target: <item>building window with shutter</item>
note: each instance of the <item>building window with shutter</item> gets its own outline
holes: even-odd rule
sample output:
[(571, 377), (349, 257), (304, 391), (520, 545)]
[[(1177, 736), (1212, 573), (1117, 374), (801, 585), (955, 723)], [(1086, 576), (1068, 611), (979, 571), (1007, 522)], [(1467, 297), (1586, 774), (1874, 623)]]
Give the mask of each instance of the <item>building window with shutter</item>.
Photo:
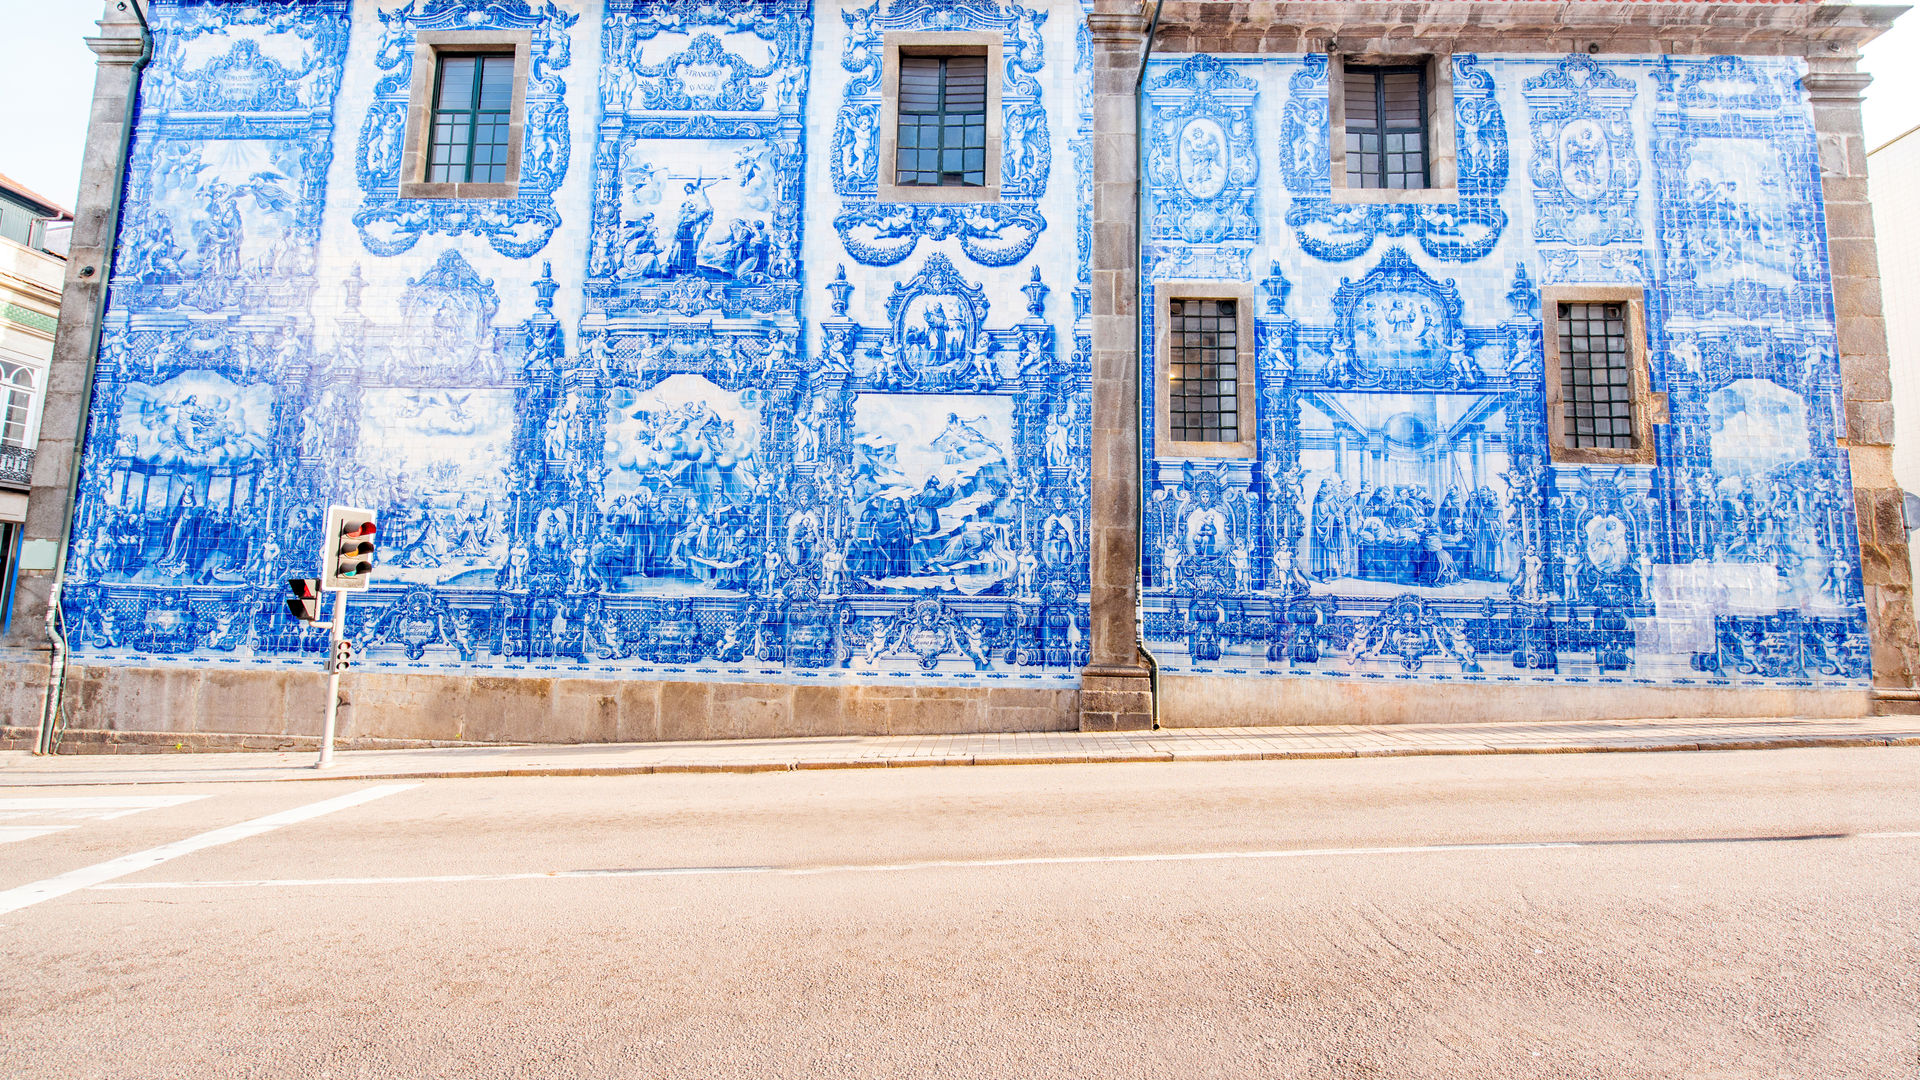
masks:
[(399, 196), (411, 199), (494, 199), (518, 197), (531, 39), (530, 31), (425, 31), (416, 36), (413, 83), (409, 101)]
[(1545, 344), (1547, 413), (1551, 458), (1557, 462), (1607, 464), (1651, 464), (1655, 459), (1651, 425), (1666, 422), (1664, 394), (1653, 394), (1649, 385), (1643, 292), (1638, 288), (1625, 286), (1559, 286), (1542, 290), (1543, 335)]
[(467, 183), (471, 182), (502, 183), (506, 177), (514, 86), (513, 79), (514, 57), (510, 54), (488, 55), (446, 55), (440, 56), (428, 173), (429, 182)]
[(880, 143), (879, 200), (905, 202), (999, 202), (1001, 132), (1002, 38), (992, 33), (903, 32), (886, 34)]
[(1335, 202), (1446, 202), (1458, 200), (1452, 96), (1452, 58), (1443, 54), (1407, 57), (1329, 56), (1329, 122), (1332, 190)]
[(951, 185), (983, 187), (985, 183), (986, 97), (986, 58), (982, 56), (903, 56), (900, 62), (896, 183), (902, 185)]
[(1347, 67), (1344, 73), (1346, 110), (1346, 175), (1349, 188), (1382, 188), (1403, 189), (1428, 187), (1426, 102), (1428, 97), (1424, 69), (1416, 66), (1384, 67), (1356, 67)]

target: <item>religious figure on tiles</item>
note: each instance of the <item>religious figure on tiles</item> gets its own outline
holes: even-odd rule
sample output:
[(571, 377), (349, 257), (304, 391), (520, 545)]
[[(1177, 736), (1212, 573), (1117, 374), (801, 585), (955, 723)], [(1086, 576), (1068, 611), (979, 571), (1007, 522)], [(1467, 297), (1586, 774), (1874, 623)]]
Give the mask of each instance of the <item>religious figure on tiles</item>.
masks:
[(619, 267), (616, 276), (622, 279), (634, 279), (664, 277), (668, 275), (667, 254), (661, 250), (654, 222), (654, 214), (650, 212), (625, 224), (626, 239), (619, 246)]
[(128, 230), (128, 274), (142, 281), (173, 281), (183, 276), (186, 252), (180, 248), (175, 238), (173, 220), (163, 211), (156, 209), (150, 212), (144, 227)]
[(1049, 413), (1045, 436), (1045, 449), (1047, 464), (1050, 469), (1068, 470), (1073, 463), (1072, 448), (1072, 433), (1077, 411), (1073, 401), (1069, 399), (1063, 401)]
[(713, 206), (706, 193), (707, 188), (719, 182), (719, 178), (709, 179), (697, 178), (686, 183), (684, 189), (686, 196), (679, 208), (667, 269), (670, 274), (692, 273), (696, 269), (701, 242), (714, 218)]

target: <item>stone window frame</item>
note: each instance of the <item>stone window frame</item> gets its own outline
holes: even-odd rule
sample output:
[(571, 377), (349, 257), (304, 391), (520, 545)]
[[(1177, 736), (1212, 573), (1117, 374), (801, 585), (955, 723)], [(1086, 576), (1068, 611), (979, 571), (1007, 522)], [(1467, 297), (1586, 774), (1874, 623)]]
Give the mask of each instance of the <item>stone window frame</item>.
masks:
[[(1644, 287), (1630, 285), (1567, 285), (1542, 288), (1540, 314), (1545, 349), (1544, 372), (1550, 461), (1556, 464), (1602, 465), (1653, 465), (1657, 463), (1653, 425), (1669, 422), (1666, 393), (1652, 391), (1649, 370), (1650, 349), (1647, 330)], [(1567, 445), (1562, 384), (1563, 377), (1558, 328), (1560, 305), (1575, 303), (1618, 303), (1626, 304), (1632, 415), (1633, 447), (1575, 447)]]
[[(1454, 114), (1452, 54), (1379, 52), (1352, 53), (1328, 52), (1328, 79), (1330, 175), (1334, 203), (1383, 204), (1410, 203), (1450, 203), (1459, 201), (1457, 166), (1457, 138)], [(1355, 188), (1347, 186), (1344, 73), (1348, 63), (1367, 66), (1424, 66), (1427, 86), (1427, 187), (1410, 189)]]
[[(518, 197), (525, 126), (526, 100), (530, 69), (531, 31), (480, 30), (476, 31), (423, 31), (416, 34), (413, 67), (413, 80), (409, 98), (399, 190), (402, 199), (501, 199)], [(431, 182), (427, 180), (434, 109), (434, 91), (443, 55), (481, 54), (508, 55), (514, 56), (512, 103), (509, 127), (506, 178), (503, 182)]]
[[(883, 34), (882, 106), (879, 131), (878, 198), (881, 202), (924, 203), (997, 203), (1001, 201), (1002, 139), (1002, 88), (1005, 76), (1003, 35), (993, 32), (956, 32), (904, 31)], [(987, 90), (984, 186), (898, 185), (898, 153), (900, 57), (905, 56), (982, 56), (986, 57)]]
[[(1154, 396), (1155, 458), (1250, 459), (1257, 457), (1258, 403), (1255, 386), (1256, 338), (1255, 288), (1251, 283), (1216, 280), (1180, 280), (1156, 282), (1154, 286)], [(1173, 299), (1230, 299), (1236, 301), (1236, 375), (1240, 439), (1233, 442), (1177, 441), (1171, 437), (1170, 411), (1171, 403), (1170, 306)]]

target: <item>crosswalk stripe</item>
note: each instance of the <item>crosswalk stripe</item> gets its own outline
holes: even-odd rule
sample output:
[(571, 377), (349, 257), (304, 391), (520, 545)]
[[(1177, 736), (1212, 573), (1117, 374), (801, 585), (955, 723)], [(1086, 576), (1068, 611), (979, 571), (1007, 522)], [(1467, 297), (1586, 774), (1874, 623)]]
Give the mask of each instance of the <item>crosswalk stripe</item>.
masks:
[(0, 844), (27, 840), (78, 827), (73, 825), (0, 825)]
[(345, 795), (205, 832), (191, 837), (72, 871), (49, 879), (0, 892), (0, 915), (144, 870), (197, 851), (238, 841), (420, 786), (414, 782), (373, 786)]

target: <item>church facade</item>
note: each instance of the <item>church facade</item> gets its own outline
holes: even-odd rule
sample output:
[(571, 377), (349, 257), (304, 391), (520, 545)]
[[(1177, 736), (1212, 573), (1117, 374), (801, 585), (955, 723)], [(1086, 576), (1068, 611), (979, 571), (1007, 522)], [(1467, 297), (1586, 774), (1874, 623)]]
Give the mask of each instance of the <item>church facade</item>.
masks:
[(349, 603), (348, 738), (549, 741), (1488, 717), (1861, 713), (1912, 698), (1904, 529), (1884, 513), (1889, 425), (1858, 129), (1854, 50), (1888, 15), (1816, 4), (1478, 4), (1459, 22), (1408, 29), (1371, 4), (1149, 5), (733, 0), (160, 0), (103, 20), (102, 76), (62, 340), (73, 428), (43, 432), (20, 574), (21, 610), (10, 645), (10, 725), (285, 736), (316, 727), (326, 630), (287, 618), (284, 579), (312, 574), (328, 502), (374, 507), (382, 530), (374, 586)]

